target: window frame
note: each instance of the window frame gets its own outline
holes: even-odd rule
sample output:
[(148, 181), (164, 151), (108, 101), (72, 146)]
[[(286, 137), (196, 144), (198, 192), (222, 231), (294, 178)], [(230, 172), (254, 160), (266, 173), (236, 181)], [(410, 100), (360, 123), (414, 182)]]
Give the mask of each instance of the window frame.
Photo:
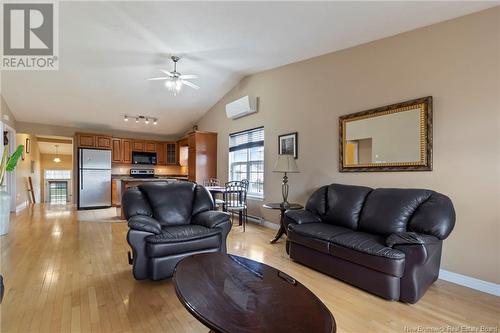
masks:
[[(264, 200), (265, 170), (265, 151), (264, 147), (265, 143), (265, 139), (264, 126), (253, 128), (229, 134), (228, 169), (228, 177), (229, 181), (233, 180), (232, 176), (236, 173), (232, 171), (235, 165), (246, 165), (246, 175), (240, 179), (247, 179), (250, 183), (250, 175), (253, 173), (262, 174), (262, 192), (248, 192), (247, 197), (254, 199), (260, 200)], [(231, 138), (232, 138), (238, 135), (242, 135), (249, 134), (260, 129), (262, 132), (262, 145), (253, 146), (247, 142), (247, 147), (231, 151)], [(242, 161), (232, 162), (231, 153), (246, 150), (246, 161), (242, 162)], [(262, 149), (262, 159), (253, 161), (250, 158), (250, 150), (257, 147)], [(252, 165), (258, 165), (262, 163), (262, 172), (251, 172)], [(252, 182), (249, 184), (258, 184), (258, 182)], [(258, 142), (257, 140), (252, 142)], [(242, 174), (242, 172), (236, 172)], [(249, 189), (252, 187), (250, 185)]]

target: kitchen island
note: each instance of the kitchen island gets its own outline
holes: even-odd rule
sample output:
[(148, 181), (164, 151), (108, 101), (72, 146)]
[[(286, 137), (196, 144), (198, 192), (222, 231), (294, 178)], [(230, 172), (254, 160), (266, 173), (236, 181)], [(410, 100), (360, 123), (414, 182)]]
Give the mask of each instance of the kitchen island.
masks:
[[(185, 175), (170, 175), (162, 176), (162, 175), (149, 178), (138, 178), (132, 177), (125, 175), (112, 175), (112, 200), (113, 206), (121, 207), (121, 199), (126, 190), (131, 187), (135, 187), (140, 185), (144, 183), (155, 182), (168, 182), (187, 181), (188, 177)], [(122, 215), (123, 218), (123, 212)]]

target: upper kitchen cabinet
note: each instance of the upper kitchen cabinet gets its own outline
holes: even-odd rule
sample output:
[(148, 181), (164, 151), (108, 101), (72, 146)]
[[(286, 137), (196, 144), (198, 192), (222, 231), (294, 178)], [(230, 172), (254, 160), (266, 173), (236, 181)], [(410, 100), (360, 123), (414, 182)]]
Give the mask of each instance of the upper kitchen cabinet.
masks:
[(166, 164), (169, 165), (177, 165), (178, 163), (177, 144), (174, 142), (167, 142), (166, 145)]
[(145, 141), (141, 140), (133, 140), (132, 143), (132, 151), (139, 152), (144, 152), (145, 150), (145, 145), (146, 147)]
[(118, 138), (112, 138), (112, 163), (122, 163), (123, 161), (123, 156), (122, 139)]
[(162, 142), (156, 143), (157, 164), (160, 165), (166, 165), (166, 150), (165, 143), (162, 143), (160, 143)]
[(153, 153), (157, 152), (157, 143), (153, 141), (146, 141), (144, 145), (144, 151), (149, 152), (153, 152)]
[(128, 139), (122, 139), (122, 149), (123, 153), (122, 158), (123, 158), (122, 162), (126, 164), (131, 164), (132, 162), (132, 140)]
[(76, 133), (76, 140), (78, 148), (89, 148), (108, 149), (112, 149), (112, 140), (111, 136), (97, 134), (81, 133)]
[(111, 149), (111, 136), (97, 135), (96, 138), (96, 148), (107, 149)]
[(188, 177), (190, 181), (201, 183), (205, 180), (211, 178), (217, 178), (217, 133), (196, 131), (188, 134), (187, 140), (183, 139), (178, 142), (178, 146), (188, 146)]
[(112, 162), (117, 163), (130, 164), (132, 161), (132, 140), (128, 139), (112, 138)]

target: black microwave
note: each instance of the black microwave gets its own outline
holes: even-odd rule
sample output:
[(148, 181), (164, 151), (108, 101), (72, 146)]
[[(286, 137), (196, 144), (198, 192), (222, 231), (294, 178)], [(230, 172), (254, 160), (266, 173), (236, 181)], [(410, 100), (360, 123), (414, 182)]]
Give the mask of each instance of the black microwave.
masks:
[(156, 165), (157, 163), (157, 155), (156, 153), (146, 152), (132, 152), (132, 163), (134, 164), (149, 165)]

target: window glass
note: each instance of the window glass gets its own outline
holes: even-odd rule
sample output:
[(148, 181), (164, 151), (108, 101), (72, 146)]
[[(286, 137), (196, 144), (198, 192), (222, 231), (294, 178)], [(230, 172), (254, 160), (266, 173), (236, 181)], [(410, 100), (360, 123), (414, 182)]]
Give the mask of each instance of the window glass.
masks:
[(229, 181), (240, 181), (244, 179), (249, 180), (249, 190), (248, 195), (259, 198), (263, 198), (264, 184), (264, 127), (259, 128), (232, 134), (229, 136)]

